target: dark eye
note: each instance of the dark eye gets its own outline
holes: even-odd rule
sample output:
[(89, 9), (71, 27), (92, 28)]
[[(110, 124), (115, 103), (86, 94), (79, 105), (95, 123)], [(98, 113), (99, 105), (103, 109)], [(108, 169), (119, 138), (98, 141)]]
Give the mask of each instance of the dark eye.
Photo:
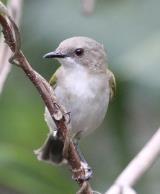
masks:
[(81, 48), (79, 48), (75, 50), (75, 54), (78, 56), (82, 56), (84, 52), (85, 51)]

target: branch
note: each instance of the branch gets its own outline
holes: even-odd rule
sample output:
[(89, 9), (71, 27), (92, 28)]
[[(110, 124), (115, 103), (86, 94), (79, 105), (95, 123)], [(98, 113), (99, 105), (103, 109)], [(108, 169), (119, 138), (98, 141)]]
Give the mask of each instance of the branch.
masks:
[(114, 184), (105, 194), (135, 194), (135, 192), (132, 188), (137, 182), (144, 174), (148, 169), (152, 167), (153, 164), (160, 155), (160, 127), (151, 139), (141, 151), (129, 164), (116, 180)]
[[(47, 81), (39, 74), (33, 69), (20, 49), (20, 36), (19, 31), (16, 25), (8, 13), (8, 11), (4, 5), (3, 5), (0, 0), (0, 23), (3, 29), (3, 33), (4, 35), (5, 41), (8, 45), (13, 53), (13, 55), (10, 59), (11, 63), (12, 62), (22, 69), (37, 89), (42, 99), (47, 107), (54, 122), (58, 130), (58, 138), (65, 143), (65, 142), (68, 137), (68, 132), (70, 129), (70, 127), (68, 123), (68, 118), (67, 120), (65, 112), (66, 114), (65, 108), (58, 104), (55, 96), (53, 92), (53, 90)], [(91, 194), (93, 193), (88, 181), (84, 181), (83, 178), (85, 175), (85, 170), (81, 163), (79, 156), (72, 141), (69, 139), (68, 153), (66, 156), (66, 160), (67, 160), (73, 174), (73, 176), (77, 182), (80, 186), (80, 190), (77, 194)]]
[[(11, 56), (11, 52), (8, 46), (4, 44), (3, 43), (3, 39), (1, 36), (0, 43), (0, 93), (1, 93), (6, 79), (8, 74), (9, 73), (11, 68), (11, 64), (8, 62), (8, 58)], [(23, 0), (9, 0), (7, 7), (8, 7), (9, 12), (12, 16), (18, 25), (20, 22), (22, 7)]]

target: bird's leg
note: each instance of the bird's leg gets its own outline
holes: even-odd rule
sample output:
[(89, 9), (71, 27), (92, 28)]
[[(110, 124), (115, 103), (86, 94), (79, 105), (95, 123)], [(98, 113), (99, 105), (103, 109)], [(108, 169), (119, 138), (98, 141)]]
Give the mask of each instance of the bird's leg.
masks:
[(85, 173), (84, 177), (81, 177), (81, 180), (85, 181), (90, 179), (91, 177), (92, 179), (92, 175), (93, 173), (91, 167), (89, 166), (82, 153), (79, 147), (78, 140), (74, 140), (74, 144), (77, 152), (79, 156), (81, 162), (81, 166), (82, 166), (85, 172)]
[[(79, 181), (84, 181), (89, 180), (92, 176), (93, 172), (92, 174), (92, 170), (91, 168), (88, 164), (79, 148), (78, 140), (78, 136), (77, 135), (75, 136), (71, 136), (70, 131), (68, 131), (66, 137), (64, 144), (63, 151), (63, 155), (66, 160), (68, 157), (68, 153), (70, 142), (73, 141), (74, 145), (80, 159), (81, 163), (81, 167), (80, 171), (83, 167), (84, 171), (84, 176), (79, 178), (78, 182)], [(72, 178), (77, 180), (78, 179), (73, 176)], [(79, 169), (78, 170), (79, 172)]]

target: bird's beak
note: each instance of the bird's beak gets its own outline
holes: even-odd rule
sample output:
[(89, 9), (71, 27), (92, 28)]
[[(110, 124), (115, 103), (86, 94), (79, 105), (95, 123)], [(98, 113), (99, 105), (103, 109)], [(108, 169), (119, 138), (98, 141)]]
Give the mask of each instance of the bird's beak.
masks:
[(64, 54), (56, 51), (51, 51), (53, 52), (50, 52), (44, 55), (43, 58), (64, 58), (68, 56)]

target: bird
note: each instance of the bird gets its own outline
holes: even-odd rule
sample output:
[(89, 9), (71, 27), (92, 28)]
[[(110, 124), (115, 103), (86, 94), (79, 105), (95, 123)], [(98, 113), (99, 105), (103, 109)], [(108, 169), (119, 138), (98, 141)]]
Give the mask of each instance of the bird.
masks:
[[(90, 38), (81, 36), (69, 38), (61, 42), (55, 50), (44, 55), (44, 58), (50, 58), (57, 59), (61, 66), (58, 68), (51, 78), (49, 82), (53, 89), (59, 104), (65, 107), (67, 113), (70, 113), (70, 121), (71, 127), (70, 136), (77, 147), (79, 140), (89, 134), (100, 126), (104, 119), (109, 103), (115, 94), (116, 84), (115, 78), (113, 73), (108, 67), (108, 61), (106, 52), (103, 45), (94, 40)], [(63, 154), (63, 150), (64, 144), (56, 137), (57, 131), (56, 126), (47, 108), (45, 108), (45, 120), (49, 128), (49, 133), (47, 139), (43, 145), (36, 153), (39, 159), (55, 164), (60, 164), (64, 161)], [(87, 164), (85, 160), (81, 153), (80, 154), (83, 164)], [(89, 172), (91, 170), (89, 166), (86, 165)], [(78, 148), (76, 149), (80, 152)]]

